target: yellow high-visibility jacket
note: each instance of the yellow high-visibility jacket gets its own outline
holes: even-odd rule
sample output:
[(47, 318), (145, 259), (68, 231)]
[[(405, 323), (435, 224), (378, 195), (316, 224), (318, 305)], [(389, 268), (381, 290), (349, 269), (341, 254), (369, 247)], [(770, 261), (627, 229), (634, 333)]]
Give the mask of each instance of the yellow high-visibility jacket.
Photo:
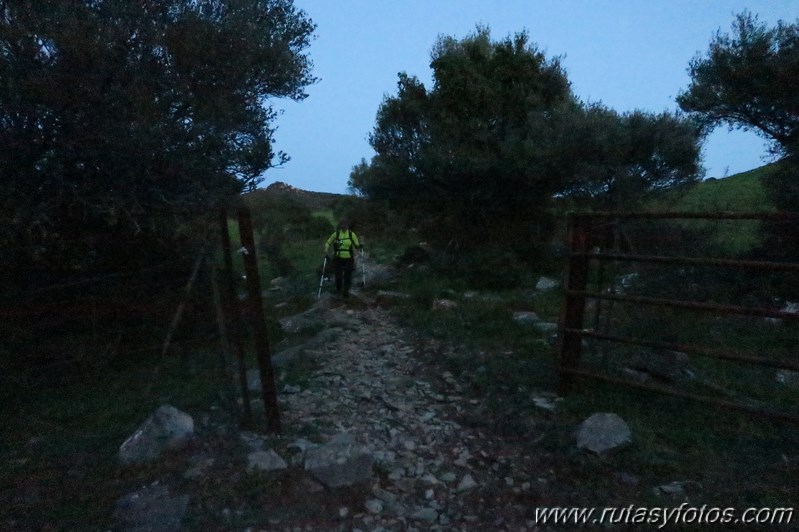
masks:
[(355, 249), (360, 249), (361, 245), (356, 234), (349, 230), (336, 230), (327, 240), (325, 246), (325, 254), (332, 246), (334, 257), (346, 259), (354, 257), (355, 253)]

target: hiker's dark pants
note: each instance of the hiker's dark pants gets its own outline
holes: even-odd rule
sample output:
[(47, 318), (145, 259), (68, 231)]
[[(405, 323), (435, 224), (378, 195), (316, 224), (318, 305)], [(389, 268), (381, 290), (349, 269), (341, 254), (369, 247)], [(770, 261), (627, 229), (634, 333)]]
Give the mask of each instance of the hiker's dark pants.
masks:
[(340, 294), (348, 295), (351, 284), (354, 267), (354, 257), (346, 258), (334, 257), (333, 264), (336, 288), (336, 292)]

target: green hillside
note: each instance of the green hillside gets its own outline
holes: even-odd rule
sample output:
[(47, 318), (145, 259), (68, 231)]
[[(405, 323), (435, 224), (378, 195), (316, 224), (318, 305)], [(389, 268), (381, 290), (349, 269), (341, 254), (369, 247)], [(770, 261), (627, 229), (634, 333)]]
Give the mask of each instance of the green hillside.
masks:
[[(709, 179), (699, 182), (691, 188), (657, 201), (650, 206), (651, 210), (660, 211), (693, 212), (711, 213), (720, 212), (752, 213), (771, 212), (777, 210), (768, 196), (765, 181), (777, 167), (775, 163), (720, 179)], [(706, 221), (692, 220), (681, 223), (684, 227), (707, 234), (708, 241), (708, 249), (713, 249), (724, 254), (734, 256), (746, 253), (759, 244), (761, 239), (761, 222), (753, 220), (734, 221), (722, 220), (710, 220)]]
[(677, 200), (673, 207), (680, 211), (697, 212), (715, 212), (724, 211), (747, 212), (769, 212), (776, 210), (767, 196), (764, 180), (777, 167), (774, 163), (759, 168), (720, 179), (710, 179), (699, 182)]

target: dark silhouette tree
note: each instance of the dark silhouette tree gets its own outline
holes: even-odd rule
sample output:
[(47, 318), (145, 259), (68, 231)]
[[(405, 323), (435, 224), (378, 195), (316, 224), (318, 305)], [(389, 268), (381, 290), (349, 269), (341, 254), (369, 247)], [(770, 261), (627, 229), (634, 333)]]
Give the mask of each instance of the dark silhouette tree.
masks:
[(206, 209), (258, 183), (261, 172), (288, 159), (273, 150), (274, 119), (277, 112), (269, 101), (273, 97), (305, 98), (304, 87), (314, 82), (306, 50), (315, 25), (288, 0), (55, 1), (0, 1), (0, 221), (0, 242), (7, 251), (2, 260), (24, 267), (110, 268), (123, 266), (143, 252), (135, 246), (143, 234), (152, 240), (170, 241), (178, 222), (162, 213)]
[(799, 25), (780, 22), (773, 28), (769, 28), (749, 12), (738, 14), (732, 28), (732, 35), (718, 31), (704, 56), (697, 56), (688, 64), (692, 84), (678, 96), (677, 100), (682, 109), (699, 117), (708, 128), (721, 125), (753, 131), (770, 141), (772, 152), (779, 156), (796, 155), (799, 134), (799, 80)]
[[(799, 89), (799, 20), (791, 23), (781, 21), (771, 28), (758, 20), (757, 16), (747, 12), (736, 15), (731, 34), (718, 31), (704, 56), (695, 57), (688, 66), (692, 84), (677, 97), (681, 108), (697, 116), (708, 129), (719, 125), (753, 131), (770, 143), (770, 152), (778, 161), (764, 176), (763, 181), (775, 206), (782, 211), (799, 211)], [(764, 243), (754, 255), (771, 258), (780, 257), (794, 262), (799, 252), (799, 229), (794, 221), (765, 224), (762, 230)], [(796, 276), (782, 277), (784, 284), (778, 291), (793, 299), (799, 294)]]
[(697, 122), (675, 114), (665, 113), (655, 114), (638, 111), (621, 114), (600, 105), (590, 105), (568, 117), (557, 129), (562, 132), (558, 145), (560, 150), (558, 158), (568, 170), (569, 177), (559, 193), (583, 207), (607, 210), (629, 210), (639, 208), (648, 200), (663, 192), (687, 187), (696, 182), (702, 171), (699, 164), (702, 129)]
[(566, 76), (557, 60), (549, 60), (531, 44), (525, 32), (493, 43), (488, 29), (481, 27), (461, 41), (447, 36), (439, 39), (432, 52), (433, 88), (428, 90), (414, 77), (401, 72), (396, 96), (387, 97), (378, 110), (376, 124), (369, 140), (377, 155), (368, 163), (364, 161), (353, 169), (350, 186), (372, 199), (388, 201), (392, 206), (418, 210), (434, 226), (439, 237), (459, 245), (485, 245), (488, 238), (510, 244), (509, 239), (525, 239), (540, 219), (559, 183), (559, 170), (549, 160), (549, 122), (552, 115), (575, 105)]
[(555, 197), (568, 197), (589, 208), (632, 208), (656, 192), (693, 182), (700, 175), (699, 156), (701, 130), (695, 122), (678, 115), (634, 112), (621, 115), (600, 105), (583, 105), (572, 95), (569, 82), (557, 59), (549, 60), (521, 33), (495, 43), (486, 28), (481, 28), (462, 40), (442, 36), (432, 51), (433, 88), (427, 90), (419, 80), (401, 72), (396, 96), (386, 97), (379, 109), (370, 141), (377, 155), (353, 168), (349, 181), (353, 189), (372, 199), (386, 201), (398, 209), (417, 211), (437, 229), (441, 240), (484, 247), (490, 242), (506, 245), (547, 239), (552, 225), (551, 203)]

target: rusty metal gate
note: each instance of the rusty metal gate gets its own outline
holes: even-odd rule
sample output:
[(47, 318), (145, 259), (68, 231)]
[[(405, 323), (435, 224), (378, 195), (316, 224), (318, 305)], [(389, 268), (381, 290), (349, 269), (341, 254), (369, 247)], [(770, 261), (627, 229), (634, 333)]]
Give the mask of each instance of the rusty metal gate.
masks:
[[(714, 404), (718, 406), (797, 423), (796, 401), (781, 409), (759, 401), (740, 400), (732, 394), (708, 394), (662, 382), (644, 381), (619, 375), (605, 367), (603, 372), (585, 367), (585, 349), (596, 343), (603, 345), (603, 358), (608, 352), (608, 347), (644, 350), (651, 352), (678, 354), (683, 357), (709, 359), (715, 364), (753, 365), (799, 378), (799, 359), (785, 348), (783, 355), (749, 347), (716, 347), (679, 339), (673, 330), (658, 337), (660, 327), (657, 320), (660, 313), (698, 321), (687, 316), (712, 316), (711, 325), (726, 317), (737, 317), (739, 325), (751, 328), (750, 323), (771, 327), (777, 332), (794, 331), (799, 325), (799, 308), (779, 308), (772, 305), (749, 305), (747, 299), (757, 298), (750, 292), (739, 300), (715, 301), (705, 293), (697, 299), (673, 292), (690, 292), (681, 284), (664, 288), (666, 294), (643, 293), (625, 286), (625, 280), (649, 278), (657, 282), (658, 276), (673, 275), (681, 281), (698, 271), (733, 272), (738, 276), (729, 281), (733, 291), (739, 290), (740, 280), (756, 274), (788, 277), (799, 274), (799, 263), (783, 260), (746, 260), (746, 252), (735, 256), (708, 256), (711, 246), (703, 239), (702, 230), (720, 224), (769, 224), (776, 227), (799, 222), (799, 213), (619, 213), (598, 212), (569, 215), (569, 259), (559, 325), (558, 364), (561, 394), (569, 393), (579, 378), (595, 379)], [(614, 306), (626, 308), (628, 330), (638, 315), (650, 314), (649, 327), (641, 326), (635, 335), (625, 330), (614, 330)], [(676, 245), (681, 233), (692, 234), (699, 233), (691, 253), (685, 254), (685, 246)], [(640, 228), (645, 223), (671, 224), (667, 230), (648, 233)], [(637, 223), (646, 245), (639, 245), (626, 234)], [(707, 326), (707, 335), (711, 335), (713, 326)]]

